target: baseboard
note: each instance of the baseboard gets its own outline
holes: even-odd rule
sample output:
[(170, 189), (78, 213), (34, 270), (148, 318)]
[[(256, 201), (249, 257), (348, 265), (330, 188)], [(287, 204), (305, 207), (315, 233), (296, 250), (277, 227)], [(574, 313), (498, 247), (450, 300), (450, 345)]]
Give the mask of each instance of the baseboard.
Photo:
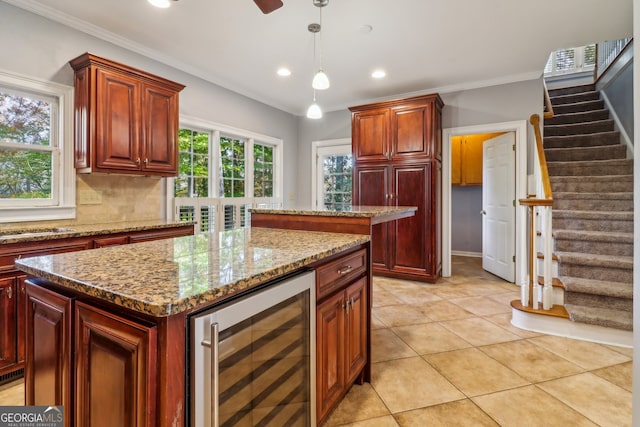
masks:
[(512, 308), (512, 315), (511, 324), (516, 327), (529, 331), (593, 342), (602, 344), (633, 348), (633, 332), (574, 322), (568, 319), (542, 315), (532, 313), (528, 313)]
[(456, 256), (473, 257), (482, 258), (482, 253), (477, 252), (461, 251), (452, 250), (451, 253), (452, 256)]

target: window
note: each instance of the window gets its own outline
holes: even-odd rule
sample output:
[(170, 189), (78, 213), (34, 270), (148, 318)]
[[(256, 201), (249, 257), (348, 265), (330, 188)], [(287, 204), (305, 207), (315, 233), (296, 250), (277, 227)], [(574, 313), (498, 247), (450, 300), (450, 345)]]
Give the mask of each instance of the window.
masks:
[(11, 222), (75, 218), (75, 177), (72, 163), (73, 159), (73, 144), (66, 142), (72, 140), (71, 124), (72, 116), (72, 88), (0, 72), (0, 222)]
[(544, 72), (545, 76), (550, 76), (590, 71), (594, 70), (595, 64), (595, 57), (596, 51), (595, 44), (591, 44), (583, 47), (563, 49), (552, 52), (545, 67)]
[(334, 210), (343, 210), (352, 206), (352, 185), (353, 163), (351, 151), (351, 143), (349, 139), (343, 140), (317, 141), (313, 143), (315, 177), (314, 194), (314, 201), (317, 206), (323, 207)]
[(170, 203), (170, 207), (176, 218), (183, 221), (199, 221), (198, 232), (216, 231), (248, 226), (250, 222), (248, 209), (252, 206), (263, 206), (276, 207), (282, 205), (282, 141), (274, 138), (193, 119), (184, 119), (179, 132), (179, 171), (170, 188), (174, 197)]

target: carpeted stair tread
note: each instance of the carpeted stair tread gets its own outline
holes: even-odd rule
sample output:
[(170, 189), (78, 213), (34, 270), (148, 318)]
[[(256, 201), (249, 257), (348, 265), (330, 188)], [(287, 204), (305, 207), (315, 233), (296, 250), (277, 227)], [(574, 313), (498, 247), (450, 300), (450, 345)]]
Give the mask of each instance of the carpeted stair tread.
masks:
[(584, 111), (561, 114), (556, 114), (551, 118), (545, 119), (544, 124), (545, 126), (552, 125), (575, 124), (594, 121), (605, 120), (609, 119), (609, 111), (606, 109), (595, 109), (597, 110)]
[(605, 108), (603, 100), (598, 99), (596, 100), (591, 100), (578, 102), (559, 105), (557, 104), (553, 105), (554, 115), (556, 114), (560, 115), (575, 112), (581, 112), (586, 111), (597, 110)]
[(604, 192), (633, 192), (633, 175), (625, 175), (611, 176), (603, 175), (601, 176), (555, 176), (550, 178), (553, 193), (554, 192), (585, 192), (589, 193)]
[(614, 121), (610, 118), (605, 120), (600, 120), (583, 123), (556, 125), (544, 125), (544, 135), (549, 136), (576, 135), (577, 134), (588, 134), (612, 131), (614, 130)]
[(631, 312), (609, 309), (598, 307), (591, 307), (569, 304), (564, 304), (572, 321), (624, 330), (633, 330), (633, 313)]
[(545, 148), (545, 155), (548, 161), (587, 161), (598, 160), (621, 159), (626, 159), (627, 147), (619, 144), (612, 146), (577, 147), (567, 148)]
[(633, 232), (633, 211), (607, 211), (607, 212), (593, 211), (567, 210), (553, 209), (553, 228), (581, 230), (622, 232)]
[(582, 147), (597, 146), (620, 145), (620, 133), (617, 131), (608, 131), (588, 134), (576, 135), (552, 136), (544, 136), (544, 148), (561, 148)]
[(569, 239), (589, 241), (608, 242), (633, 243), (633, 233), (617, 232), (593, 231), (559, 229), (553, 231), (554, 237), (561, 239)]
[(599, 100), (599, 93), (595, 91), (587, 91), (574, 94), (570, 94), (555, 96), (550, 96), (550, 101), (553, 106), (560, 105), (575, 103), (586, 101)]
[(602, 231), (574, 230), (569, 229), (553, 230), (555, 252), (556, 251), (578, 252), (595, 256), (604, 255), (629, 256), (633, 256), (633, 233)]
[(595, 86), (594, 82), (589, 84), (581, 85), (559, 88), (549, 89), (548, 92), (550, 97), (555, 97), (563, 95), (573, 94), (587, 92), (591, 92), (595, 91)]
[(568, 200), (633, 200), (633, 192), (621, 192), (599, 193), (571, 192), (556, 192), (553, 197), (557, 199)]
[(566, 162), (547, 162), (547, 164), (550, 176), (576, 176), (580, 175), (587, 176), (618, 175), (628, 175), (633, 173), (633, 159), (617, 159), (615, 160), (576, 161)]
[(605, 216), (608, 221), (633, 221), (633, 212), (629, 211), (630, 212), (592, 211), (561, 210), (553, 210), (553, 219), (570, 218), (577, 220), (590, 220), (601, 219)]
[(571, 292), (588, 294), (619, 298), (633, 299), (633, 284), (631, 283), (605, 281), (570, 277), (562, 277), (559, 278), (563, 285), (566, 292)]
[(554, 252), (560, 262), (572, 264), (578, 264), (588, 266), (607, 268), (614, 268), (628, 270), (633, 270), (633, 256), (619, 256), (601, 255), (595, 256), (591, 254), (587, 254), (575, 252)]

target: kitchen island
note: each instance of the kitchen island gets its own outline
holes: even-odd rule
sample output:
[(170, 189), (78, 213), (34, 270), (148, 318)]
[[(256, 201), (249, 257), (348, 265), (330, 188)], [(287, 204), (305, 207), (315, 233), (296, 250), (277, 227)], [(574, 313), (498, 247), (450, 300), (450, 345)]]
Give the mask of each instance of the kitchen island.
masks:
[[(189, 420), (188, 365), (188, 332), (189, 315), (243, 294), (291, 274), (309, 269), (315, 270), (315, 290), (318, 307), (317, 340), (325, 343), (317, 346), (317, 393), (318, 421), (322, 420), (345, 393), (353, 381), (367, 381), (370, 377), (371, 274), (369, 236), (360, 235), (251, 228), (86, 251), (23, 259), (16, 262), (16, 267), (27, 273), (27, 363), (25, 374), (26, 405), (65, 405), (65, 425), (138, 425), (181, 426)], [(335, 371), (343, 372), (343, 363), (353, 367), (348, 375), (335, 380)], [(320, 317), (332, 307), (347, 308), (333, 317)], [(354, 299), (348, 291), (359, 285), (360, 297)], [(336, 336), (346, 337), (343, 344), (331, 340)], [(347, 329), (333, 333), (339, 327)]]

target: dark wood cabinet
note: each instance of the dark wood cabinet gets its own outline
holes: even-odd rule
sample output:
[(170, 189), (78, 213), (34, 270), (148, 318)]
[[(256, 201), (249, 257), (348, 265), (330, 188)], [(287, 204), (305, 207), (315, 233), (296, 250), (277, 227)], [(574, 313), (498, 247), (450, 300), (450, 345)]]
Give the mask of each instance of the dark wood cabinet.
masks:
[[(318, 303), (316, 316), (317, 368), (316, 382), (317, 420), (321, 424), (357, 379), (361, 384), (365, 377), (365, 368), (370, 361), (369, 337), (370, 313), (369, 303), (370, 299), (369, 275), (367, 274), (368, 260), (366, 252), (362, 250), (330, 262), (317, 268)], [(331, 271), (336, 273), (332, 278)]]
[(179, 104), (178, 95), (184, 86), (137, 69), (86, 53), (69, 62), (75, 72), (75, 166), (78, 172), (126, 173), (148, 175), (175, 176), (177, 172), (177, 144)]
[(102, 247), (192, 235), (194, 230), (192, 225), (134, 231), (88, 237), (78, 237), (35, 242), (15, 243), (0, 246), (0, 375), (18, 375), (25, 366), (25, 315), (27, 295), (25, 285), (25, 275), (14, 267), (15, 260), (20, 258), (76, 251)]
[(25, 405), (62, 405), (65, 409), (65, 427), (74, 425), (73, 421), (71, 392), (72, 388), (72, 361), (70, 349), (73, 335), (72, 326), (72, 306), (73, 298), (64, 295), (41, 287), (27, 280), (26, 285), (26, 343), (25, 390)]
[(352, 112), (352, 143), (354, 158), (353, 200), (356, 205), (413, 206), (418, 207), (415, 216), (373, 226), (372, 235), (372, 262), (374, 274), (378, 274), (407, 279), (435, 282), (441, 274), (441, 219), (441, 149), (441, 112), (443, 104), (439, 96), (435, 94), (350, 108)]
[(135, 426), (155, 426), (156, 402), (156, 358), (157, 334), (156, 327), (124, 318), (81, 302), (76, 302), (74, 311), (75, 317), (75, 412), (74, 417), (76, 425), (97, 426), (106, 425)]

